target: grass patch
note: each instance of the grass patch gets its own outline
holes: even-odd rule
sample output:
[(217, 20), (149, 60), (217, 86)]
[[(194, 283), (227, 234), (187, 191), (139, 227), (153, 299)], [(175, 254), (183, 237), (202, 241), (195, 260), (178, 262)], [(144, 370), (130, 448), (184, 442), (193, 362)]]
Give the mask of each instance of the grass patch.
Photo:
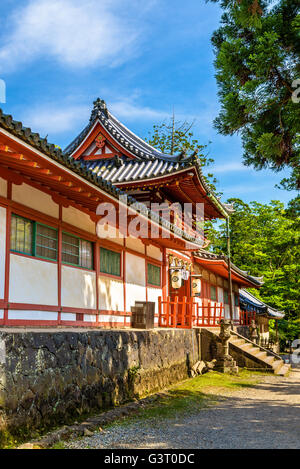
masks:
[(265, 373), (243, 370), (237, 375), (223, 374), (214, 371), (192, 379), (187, 380), (175, 385), (160, 393), (158, 397), (153, 404), (148, 404), (135, 415), (123, 418), (107, 426), (106, 429), (115, 425), (125, 425), (131, 422), (142, 419), (153, 421), (158, 421), (168, 418), (174, 418), (187, 413), (196, 412), (201, 409), (218, 402), (218, 392), (225, 389), (236, 389), (255, 386), (260, 381), (262, 376), (266, 376)]

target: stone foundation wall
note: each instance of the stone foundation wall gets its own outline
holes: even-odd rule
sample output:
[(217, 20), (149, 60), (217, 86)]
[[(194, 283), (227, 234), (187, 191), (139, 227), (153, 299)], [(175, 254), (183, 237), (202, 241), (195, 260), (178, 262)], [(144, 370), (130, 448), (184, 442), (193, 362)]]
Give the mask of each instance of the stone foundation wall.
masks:
[(135, 396), (145, 395), (188, 377), (188, 364), (193, 365), (199, 357), (197, 330), (166, 330), (132, 331), (101, 330), (85, 331), (57, 331), (49, 332), (29, 331), (23, 332), (3, 330), (0, 333), (0, 431), (7, 429), (13, 432), (18, 429), (46, 428), (52, 425), (65, 423), (77, 416), (109, 407), (126, 401)]

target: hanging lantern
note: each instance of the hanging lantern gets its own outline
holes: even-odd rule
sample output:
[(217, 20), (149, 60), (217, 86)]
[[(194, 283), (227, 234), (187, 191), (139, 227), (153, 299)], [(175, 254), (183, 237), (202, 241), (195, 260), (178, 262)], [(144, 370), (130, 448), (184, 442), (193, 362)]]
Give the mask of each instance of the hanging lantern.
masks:
[(199, 295), (201, 292), (201, 279), (199, 278), (194, 278), (196, 277), (192, 278), (192, 295), (195, 296)]
[(176, 269), (171, 273), (172, 287), (172, 288), (176, 289), (181, 287), (182, 276), (181, 271)]

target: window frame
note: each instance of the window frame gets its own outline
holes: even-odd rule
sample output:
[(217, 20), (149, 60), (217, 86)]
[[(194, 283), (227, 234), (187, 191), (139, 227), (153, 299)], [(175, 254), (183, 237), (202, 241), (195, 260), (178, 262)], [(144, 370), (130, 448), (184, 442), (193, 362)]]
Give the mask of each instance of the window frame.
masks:
[[(99, 248), (99, 274), (102, 275), (119, 279), (123, 278), (122, 277), (123, 268), (122, 261), (123, 257), (122, 255), (122, 251), (120, 250), (108, 248), (100, 245)], [(120, 257), (120, 274), (113, 274), (101, 271), (101, 260), (102, 256), (101, 255), (101, 250), (103, 249), (107, 251), (112, 252), (119, 255)]]
[[(63, 230), (62, 232), (61, 241), (61, 261), (63, 265), (71, 266), (74, 267), (90, 271), (94, 271), (95, 269), (94, 248), (94, 242), (83, 238), (77, 235), (75, 235), (67, 231)], [(64, 245), (63, 236), (64, 234), (79, 240), (79, 260), (80, 262), (80, 257), (81, 241), (90, 243), (92, 248), (92, 267), (88, 267), (73, 263), (69, 262), (63, 260), (63, 253), (64, 255), (63, 248), (63, 243)], [(64, 243), (67, 244), (71, 244), (69, 243)]]
[[(31, 252), (29, 253), (24, 251), (20, 251), (15, 249), (12, 249), (10, 244), (10, 252), (34, 258), (41, 259), (54, 262), (58, 262), (58, 229), (40, 222), (36, 221), (15, 213), (12, 213), (11, 218), (17, 218), (27, 221), (25, 222), (30, 222), (31, 228)], [(45, 256), (40, 255), (36, 253), (37, 241), (36, 243), (37, 233), (37, 225), (46, 227), (56, 232), (56, 257), (52, 258)], [(12, 225), (10, 228), (10, 241), (11, 243), (12, 229)], [(38, 245), (42, 248), (43, 246)], [(49, 247), (45, 247), (46, 249)], [(55, 238), (50, 238), (53, 239)]]
[[(216, 302), (218, 301), (217, 288), (217, 286), (215, 285), (210, 284), (210, 300)], [(215, 290), (215, 298), (212, 298), (212, 288), (216, 289)]]
[[(222, 290), (224, 291), (224, 296), (223, 294), (224, 300), (224, 304), (229, 305), (229, 291), (226, 289)], [(225, 292), (227, 295), (227, 301), (225, 301)]]
[[(152, 262), (147, 261), (147, 286), (148, 286), (156, 288), (161, 288), (162, 286), (162, 270), (161, 265), (156, 264)], [(152, 283), (149, 280), (149, 267), (150, 265), (159, 269), (160, 273), (159, 278), (159, 285)]]

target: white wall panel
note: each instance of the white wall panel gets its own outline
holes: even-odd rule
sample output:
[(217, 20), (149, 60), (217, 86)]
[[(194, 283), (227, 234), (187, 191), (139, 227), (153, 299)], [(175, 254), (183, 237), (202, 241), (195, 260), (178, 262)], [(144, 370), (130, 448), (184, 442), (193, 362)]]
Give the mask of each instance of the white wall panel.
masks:
[(95, 323), (96, 321), (96, 315), (90, 315), (84, 314), (84, 321), (86, 322), (90, 322)]
[(131, 307), (135, 305), (135, 301), (146, 301), (146, 292), (145, 259), (134, 255), (130, 253), (126, 253), (126, 311), (131, 311)]
[(124, 324), (124, 317), (122, 316), (104, 315), (99, 315), (99, 322), (113, 323), (112, 322), (120, 323)]
[(12, 191), (12, 199), (17, 202), (55, 218), (59, 218), (59, 206), (52, 200), (51, 196), (45, 193), (26, 184), (18, 185), (13, 184)]
[(157, 260), (162, 260), (162, 253), (160, 249), (155, 246), (149, 245), (151, 246), (147, 246), (147, 256), (151, 257)]
[(11, 320), (41, 320), (39, 321), (45, 320), (56, 321), (58, 317), (58, 313), (57, 312), (37, 311), (14, 310), (10, 310), (9, 312), (8, 310), (8, 319)]
[(140, 253), (144, 254), (145, 252), (145, 246), (142, 242), (142, 241), (137, 238), (129, 236), (129, 237), (126, 238), (126, 247)]
[(0, 319), (3, 319), (4, 317), (4, 310), (0, 310)]
[(162, 297), (162, 290), (158, 288), (154, 288), (148, 287), (147, 290), (148, 301), (153, 302), (155, 302), (155, 314), (158, 314), (158, 297)]
[(58, 305), (58, 291), (57, 268), (57, 264), (39, 260), (33, 258), (10, 254), (10, 275), (9, 298), (9, 302), (49, 305)]
[(95, 272), (93, 272), (69, 266), (62, 265), (62, 287), (61, 294), (62, 306), (66, 307), (81, 308), (96, 309), (96, 277)]
[(64, 321), (76, 321), (76, 314), (72, 313), (61, 313), (61, 320)]
[(99, 309), (101, 310), (120, 311), (124, 311), (124, 291), (123, 282), (124, 281), (104, 276), (99, 276)]
[(79, 210), (74, 207), (70, 206), (71, 207), (63, 208), (63, 221), (69, 224), (79, 228), (82, 230), (89, 232), (93, 234), (96, 234), (96, 225), (90, 218), (87, 214)]

